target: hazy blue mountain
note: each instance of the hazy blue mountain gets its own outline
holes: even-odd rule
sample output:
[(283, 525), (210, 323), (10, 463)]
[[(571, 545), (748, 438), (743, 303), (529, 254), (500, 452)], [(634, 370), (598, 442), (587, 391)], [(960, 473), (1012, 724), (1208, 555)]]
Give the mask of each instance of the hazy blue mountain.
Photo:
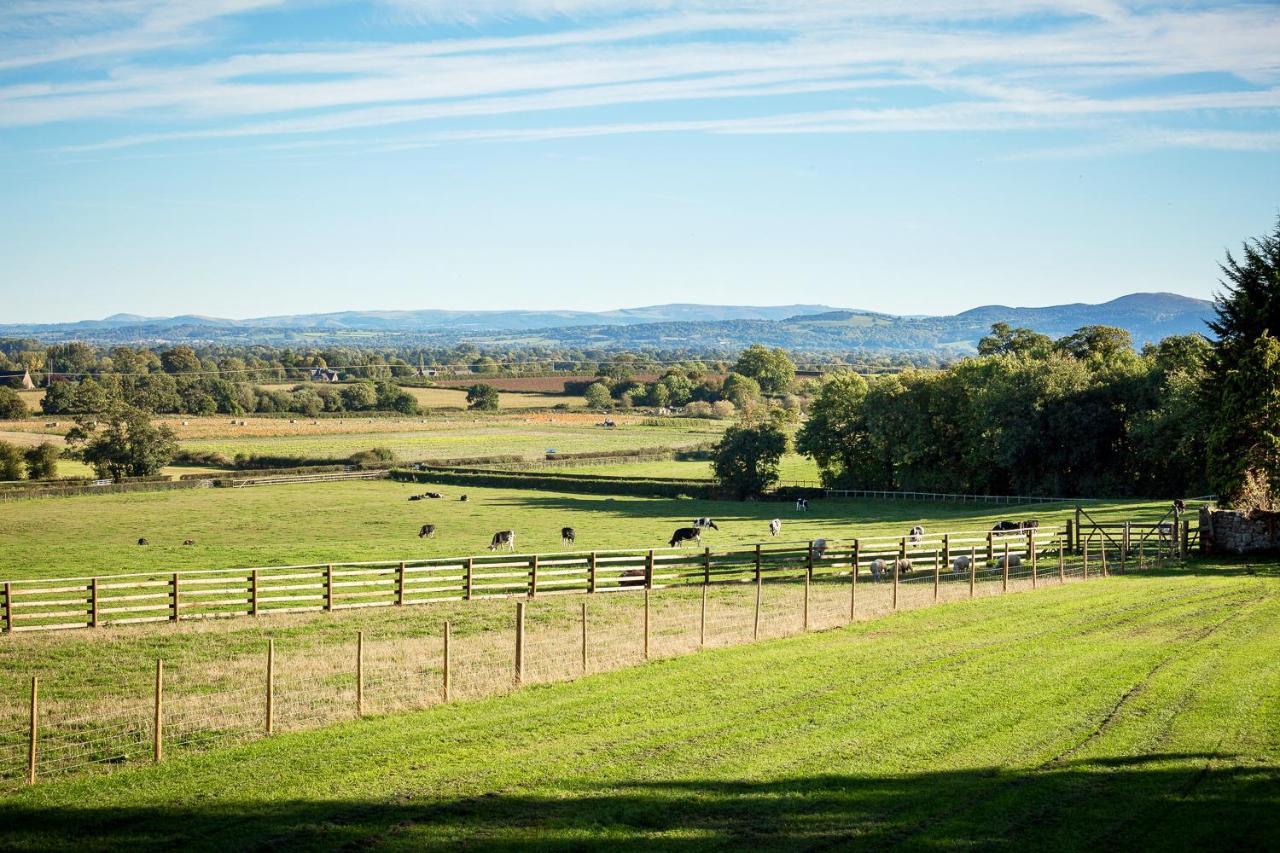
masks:
[(970, 351), (996, 321), (1027, 327), (1057, 337), (1093, 323), (1127, 328), (1138, 345), (1170, 335), (1206, 331), (1205, 322), (1212, 314), (1212, 302), (1166, 293), (1135, 293), (1097, 305), (1076, 303), (1036, 308), (986, 305), (948, 316), (899, 316), (819, 305), (745, 306), (670, 304), (600, 312), (515, 310), (453, 311), (430, 309), (414, 311), (356, 311), (266, 317), (236, 320), (189, 315), (156, 318), (122, 313), (100, 320), (70, 323), (0, 325), (0, 337), (33, 337), (50, 341), (78, 339), (106, 343), (186, 341), (234, 342), (349, 341), (357, 332), (365, 343), (402, 343), (419, 340), (445, 343), (459, 339), (589, 347), (701, 346), (710, 349), (736, 348), (754, 342), (805, 350)]

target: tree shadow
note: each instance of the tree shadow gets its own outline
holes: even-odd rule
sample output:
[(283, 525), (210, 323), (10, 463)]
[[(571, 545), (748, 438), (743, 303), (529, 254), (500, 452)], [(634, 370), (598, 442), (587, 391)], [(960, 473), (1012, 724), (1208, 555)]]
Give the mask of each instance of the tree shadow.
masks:
[(821, 849), (1222, 849), (1259, 850), (1280, 848), (1280, 766), (1195, 752), (1056, 763), (1032, 771), (982, 767), (965, 770), (889, 775), (829, 774), (758, 781), (692, 778), (611, 780), (584, 772), (559, 783), (531, 779), (528, 786), (446, 801), (389, 793), (385, 800), (313, 800), (185, 803), (181, 805), (126, 807), (0, 805), (3, 849), (360, 849), (435, 849), (465, 847), (499, 850), (658, 849), (681, 851), (716, 849), (816, 850)]

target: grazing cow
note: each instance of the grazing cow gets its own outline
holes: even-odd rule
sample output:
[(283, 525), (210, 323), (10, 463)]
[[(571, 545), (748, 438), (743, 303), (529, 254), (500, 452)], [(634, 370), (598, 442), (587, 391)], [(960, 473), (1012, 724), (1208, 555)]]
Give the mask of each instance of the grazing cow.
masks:
[(460, 496), (460, 502), (468, 502), (469, 498), (466, 494), (464, 494)]
[(1027, 530), (1038, 529), (1039, 525), (1039, 521), (1036, 519), (1030, 519), (1022, 522), (1020, 526), (1022, 530)]
[[(1011, 570), (1019, 568), (1022, 561), (1021, 555), (1011, 553), (1008, 557), (1008, 568)], [(1002, 555), (996, 560), (996, 569), (1003, 571), (1005, 568), (1005, 563), (1006, 557)]]
[(823, 538), (818, 538), (812, 541), (812, 552), (815, 559), (819, 560), (823, 559), (828, 546), (826, 540)]
[(576, 534), (574, 528), (570, 527), (563, 527), (561, 533), (563, 545), (571, 545), (575, 544), (576, 538)]
[(145, 538), (139, 538), (136, 543), (140, 546), (144, 546), (149, 545), (149, 541)]
[(781, 520), (776, 518), (769, 522), (769, 529), (771, 537), (775, 537), (780, 533), (781, 527)]
[(873, 580), (878, 581), (882, 580), (887, 570), (886, 560), (877, 558), (871, 562), (870, 567), (871, 575)]
[(183, 546), (193, 546), (196, 544), (194, 539), (187, 539), (182, 542)]
[(694, 519), (692, 523), (694, 527), (701, 529), (708, 529), (719, 530), (719, 528), (711, 518), (705, 517), (699, 517), (701, 518)]
[(515, 549), (515, 534), (514, 530), (503, 530), (493, 534), (489, 548), (490, 551), (495, 551), (504, 546), (513, 552)]
[(420, 529), (418, 536), (421, 538), (433, 538), (437, 527), (433, 524), (423, 524)]
[(675, 530), (669, 542), (669, 547), (675, 547), (688, 541), (692, 541), (701, 544), (701, 532), (700, 528), (694, 527), (683, 527)]
[(808, 502), (806, 498), (797, 498), (795, 507), (796, 511), (807, 512), (808, 510)]
[(924, 538), (925, 532), (924, 528), (918, 525), (911, 528), (909, 532), (908, 539), (911, 544), (920, 544)]
[(1009, 520), (1003, 520), (996, 523), (992, 529), (992, 533), (1006, 533), (1016, 531), (1020, 529), (1020, 523)]
[(900, 558), (895, 561), (895, 567), (899, 574), (911, 574), (913, 570), (913, 564), (911, 560), (906, 558)]
[(954, 558), (952, 565), (952, 572), (956, 574), (967, 572), (969, 570), (971, 561), (969, 556), (964, 555)]

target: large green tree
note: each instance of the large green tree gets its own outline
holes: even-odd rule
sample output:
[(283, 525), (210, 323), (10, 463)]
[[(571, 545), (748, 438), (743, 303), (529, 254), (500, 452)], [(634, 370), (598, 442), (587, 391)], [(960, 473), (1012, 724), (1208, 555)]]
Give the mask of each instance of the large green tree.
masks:
[(468, 388), (466, 399), (469, 409), (479, 411), (495, 411), (499, 409), (499, 392), (494, 386), (484, 383), (479, 383)]
[(788, 446), (788, 435), (774, 422), (762, 422), (753, 425), (741, 424), (728, 428), (715, 449), (712, 465), (715, 478), (722, 490), (740, 499), (761, 495), (779, 480), (779, 463)]
[(153, 475), (170, 462), (179, 448), (174, 432), (166, 425), (153, 425), (148, 412), (124, 405), (118, 405), (105, 415), (104, 422), (91, 422), (82, 417), (66, 437), (78, 456), (96, 470), (98, 476), (115, 479)]
[(767, 395), (780, 395), (789, 390), (795, 378), (795, 365), (785, 350), (781, 348), (770, 349), (760, 344), (753, 344), (743, 351), (732, 369), (733, 373), (752, 378), (759, 383), (760, 390)]

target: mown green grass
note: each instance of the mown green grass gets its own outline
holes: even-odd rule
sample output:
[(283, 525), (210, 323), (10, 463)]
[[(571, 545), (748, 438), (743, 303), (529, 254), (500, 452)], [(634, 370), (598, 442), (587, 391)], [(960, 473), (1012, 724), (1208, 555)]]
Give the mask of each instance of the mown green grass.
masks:
[(1201, 571), (1183, 576), (1131, 576), (903, 613), (824, 633), (700, 654), (502, 697), (359, 721), (96, 778), (38, 785), (0, 804), (6, 849), (427, 849), (473, 846), (500, 849), (831, 849), (1277, 849), (1280, 838), (1280, 580)]
[[(916, 523), (932, 529), (987, 529), (1000, 518), (1038, 518), (1046, 526), (1074, 516), (1073, 506), (1062, 504), (1013, 506), (887, 501), (812, 501), (809, 513), (796, 513), (791, 503), (715, 501), (576, 494), (493, 488), (452, 487), (373, 481), (82, 496), (10, 503), (0, 517), (0, 580), (41, 577), (80, 577), (132, 571), (179, 570), (453, 556), (484, 552), (494, 530), (516, 529), (518, 550), (525, 553), (561, 550), (560, 529), (569, 525), (578, 531), (577, 550), (665, 547), (673, 529), (699, 516), (713, 516), (722, 528), (705, 536), (704, 544), (753, 543), (768, 538), (768, 520), (782, 518), (782, 540), (904, 535)], [(1093, 511), (1117, 516), (1159, 518), (1165, 505), (1122, 501), (1094, 506)], [(442, 491), (446, 499), (410, 502), (408, 496), (428, 490)], [(434, 539), (421, 539), (416, 535), (424, 522), (438, 525)], [(149, 539), (150, 546), (137, 546), (140, 536)], [(196, 546), (181, 546), (190, 537)]]

